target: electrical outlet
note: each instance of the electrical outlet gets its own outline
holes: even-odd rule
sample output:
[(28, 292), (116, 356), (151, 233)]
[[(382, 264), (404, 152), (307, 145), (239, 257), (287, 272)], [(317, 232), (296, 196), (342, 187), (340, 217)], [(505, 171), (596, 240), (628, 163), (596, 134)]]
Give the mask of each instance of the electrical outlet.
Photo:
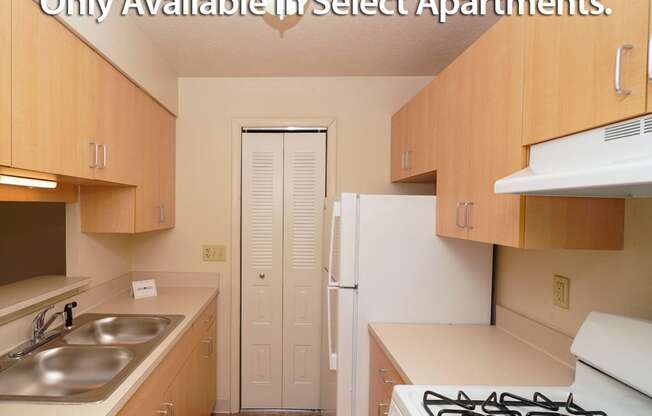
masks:
[(570, 279), (566, 277), (555, 275), (553, 278), (553, 301), (554, 305), (564, 309), (570, 309)]
[(222, 262), (226, 261), (226, 247), (223, 245), (203, 245), (202, 249), (202, 253), (203, 261), (208, 262)]

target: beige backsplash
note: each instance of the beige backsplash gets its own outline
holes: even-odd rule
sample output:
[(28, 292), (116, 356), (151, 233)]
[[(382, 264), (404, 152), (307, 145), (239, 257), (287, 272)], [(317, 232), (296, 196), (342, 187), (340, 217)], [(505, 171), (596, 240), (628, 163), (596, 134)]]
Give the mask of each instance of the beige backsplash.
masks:
[[(127, 273), (119, 277), (108, 280), (101, 284), (97, 285), (82, 293), (74, 295), (55, 304), (55, 310), (62, 310), (64, 305), (69, 302), (74, 301), (78, 302), (78, 306), (73, 313), (77, 314), (81, 314), (104, 302), (108, 299), (121, 293), (125, 293), (130, 289), (131, 277), (131, 273)], [(35, 314), (30, 314), (23, 317), (0, 326), (0, 354), (2, 354), (24, 341), (30, 338), (31, 324), (32, 320)]]
[[(497, 304), (573, 337), (590, 311), (598, 311), (652, 319), (652, 199), (634, 199), (626, 201), (625, 250), (618, 252), (541, 250), (522, 250), (498, 246), (496, 258), (496, 298)], [(552, 278), (556, 274), (571, 278), (570, 310), (565, 310), (554, 306), (552, 302)]]

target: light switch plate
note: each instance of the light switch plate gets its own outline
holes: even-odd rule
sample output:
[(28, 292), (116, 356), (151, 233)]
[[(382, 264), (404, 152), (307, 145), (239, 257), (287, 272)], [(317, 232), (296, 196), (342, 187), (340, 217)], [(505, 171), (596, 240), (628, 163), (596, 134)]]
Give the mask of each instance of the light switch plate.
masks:
[(203, 245), (202, 249), (202, 253), (203, 261), (208, 262), (226, 262), (226, 246), (222, 245)]
[(553, 280), (553, 301), (554, 305), (564, 309), (570, 309), (570, 279), (564, 276), (554, 275)]

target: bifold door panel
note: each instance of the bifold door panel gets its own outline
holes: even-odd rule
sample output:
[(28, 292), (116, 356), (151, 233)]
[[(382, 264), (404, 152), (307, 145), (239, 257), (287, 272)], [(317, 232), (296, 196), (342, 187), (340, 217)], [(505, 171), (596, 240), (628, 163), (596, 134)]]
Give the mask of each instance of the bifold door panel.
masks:
[(326, 135), (321, 133), (244, 133), (242, 153), (242, 408), (268, 408), (307, 409), (319, 407), (319, 380), (321, 329), (322, 214), (324, 204)]
[(243, 135), (242, 168), (242, 382), (242, 408), (282, 408), (282, 360), (283, 256), (283, 141), (278, 139), (278, 134), (256, 133)]

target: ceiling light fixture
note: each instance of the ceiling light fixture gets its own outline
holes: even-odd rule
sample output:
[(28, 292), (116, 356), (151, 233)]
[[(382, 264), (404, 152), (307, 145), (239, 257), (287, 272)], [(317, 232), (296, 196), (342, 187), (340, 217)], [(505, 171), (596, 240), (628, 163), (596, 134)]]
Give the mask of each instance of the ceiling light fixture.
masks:
[(263, 16), (264, 21), (273, 28), (279, 31), (280, 37), (283, 38), (286, 31), (297, 25), (305, 13), (308, 0), (264, 0), (266, 4), (264, 8), (266, 12)]
[(55, 175), (46, 174), (18, 169), (4, 167), (0, 167), (0, 185), (20, 186), (27, 187), (36, 188), (53, 189), (57, 188), (57, 179)]

